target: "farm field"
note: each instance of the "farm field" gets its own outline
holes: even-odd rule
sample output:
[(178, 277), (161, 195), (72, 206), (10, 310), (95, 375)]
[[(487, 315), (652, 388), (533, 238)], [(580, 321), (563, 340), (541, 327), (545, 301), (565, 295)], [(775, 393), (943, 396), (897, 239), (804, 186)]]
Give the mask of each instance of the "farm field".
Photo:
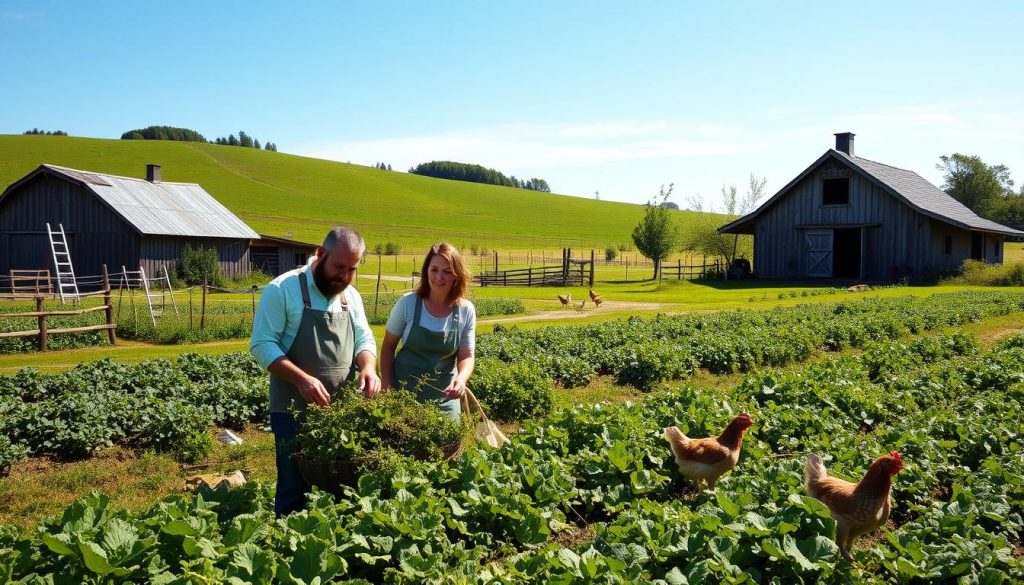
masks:
[[(572, 402), (585, 374), (570, 356), (606, 373), (585, 383), (590, 392), (628, 394), (637, 402), (601, 406), (575, 405), (523, 423), (511, 446), (498, 451), (471, 451), (452, 464), (404, 464), (388, 476), (370, 476), (343, 499), (318, 498), (309, 512), (276, 524), (268, 508), (270, 484), (256, 482), (231, 495), (177, 496), (154, 506), (152, 499), (175, 489), (168, 476), (185, 475), (168, 456), (111, 449), (78, 464), (43, 464), (33, 484), (33, 470), (23, 462), (0, 486), (2, 505), (17, 504), (32, 489), (81, 494), (97, 483), (116, 498), (91, 497), (68, 509), (63, 518), (40, 526), (37, 536), (0, 531), (0, 549), (9, 549), (13, 576), (56, 573), (78, 579), (115, 575), (131, 580), (186, 571), (212, 580), (278, 578), (366, 579), (372, 582), (652, 582), (665, 583), (770, 582), (889, 582), (966, 577), (972, 581), (1009, 582), (1020, 579), (1023, 492), (1018, 416), (1024, 389), (1024, 338), (1019, 335), (1024, 300), (1019, 293), (959, 293), (926, 299), (873, 299), (813, 304), (800, 308), (630, 320), (622, 332), (633, 358), (578, 351), (589, 344), (616, 350), (611, 328), (600, 325), (494, 333), (481, 339), (481, 384), (492, 358), (516, 368), (539, 346), (547, 358), (536, 366), (562, 383), (560, 403)], [(831, 472), (855, 481), (877, 455), (899, 449), (908, 466), (894, 481), (894, 511), (887, 528), (857, 541), (855, 566), (839, 559), (831, 538), (835, 525), (824, 506), (806, 496), (801, 485), (804, 455), (811, 450), (822, 453)], [(673, 423), (692, 436), (715, 434), (740, 409), (755, 419), (737, 469), (713, 490), (697, 493), (677, 471), (659, 429)], [(247, 446), (232, 456), (223, 446), (209, 456), (210, 470), (246, 466), (257, 481), (271, 476), (270, 446), (257, 430), (249, 430)], [(223, 374), (234, 370), (192, 357), (188, 377), (211, 367)], [(53, 510), (17, 510), (36, 517)], [(129, 479), (113, 479), (127, 469)]]
[[(632, 229), (644, 212), (642, 206), (457, 181), (450, 181), (274, 152), (188, 142), (119, 140), (42, 136), (0, 135), (0, 183), (4, 188), (44, 163), (131, 177), (142, 177), (147, 163), (161, 164), (164, 181), (196, 182), (259, 233), (317, 243), (328, 229), (340, 223), (352, 224), (363, 233), (370, 247), (390, 241), (407, 250), (426, 249), (442, 232), (461, 248), (473, 247), (526, 249), (531, 247), (551, 249), (580, 246), (602, 250), (609, 244), (628, 243)], [(684, 227), (701, 215), (680, 211), (673, 214)]]

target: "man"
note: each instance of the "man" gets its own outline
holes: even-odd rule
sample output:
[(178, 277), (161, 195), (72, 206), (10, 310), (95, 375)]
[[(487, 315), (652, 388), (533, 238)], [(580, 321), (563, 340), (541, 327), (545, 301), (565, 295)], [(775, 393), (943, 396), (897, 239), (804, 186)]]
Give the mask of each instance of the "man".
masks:
[(271, 427), (274, 434), (278, 480), (274, 510), (279, 517), (303, 508), (309, 485), (303, 480), (296, 463), (291, 457), (294, 439), (307, 404), (329, 405), (332, 391), (352, 377), (352, 364), (358, 366), (357, 385), (368, 398), (381, 393), (381, 382), (376, 373), (376, 343), (368, 323), (361, 297), (356, 289), (349, 286), (365, 251), (365, 243), (358, 233), (347, 227), (337, 227), (330, 231), (310, 264), (280, 275), (265, 288), (255, 315), (250, 350), (260, 365), (268, 369), (271, 375), (270, 396)]

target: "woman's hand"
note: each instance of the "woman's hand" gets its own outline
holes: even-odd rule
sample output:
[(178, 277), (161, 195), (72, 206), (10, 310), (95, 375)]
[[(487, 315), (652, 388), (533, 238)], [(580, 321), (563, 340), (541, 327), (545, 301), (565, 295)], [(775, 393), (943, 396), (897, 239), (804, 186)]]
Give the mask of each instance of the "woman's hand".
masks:
[(445, 390), (443, 392), (446, 397), (450, 399), (460, 399), (465, 395), (466, 387), (466, 381), (461, 380), (457, 375)]

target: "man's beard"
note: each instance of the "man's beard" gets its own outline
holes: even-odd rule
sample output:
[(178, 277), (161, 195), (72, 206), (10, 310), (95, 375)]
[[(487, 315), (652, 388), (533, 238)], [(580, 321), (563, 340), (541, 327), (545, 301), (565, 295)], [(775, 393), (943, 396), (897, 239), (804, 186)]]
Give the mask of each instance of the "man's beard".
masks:
[(342, 293), (348, 284), (341, 280), (333, 280), (328, 279), (325, 273), (323, 261), (318, 261), (313, 270), (313, 278), (317, 287), (324, 296), (328, 298), (332, 298)]

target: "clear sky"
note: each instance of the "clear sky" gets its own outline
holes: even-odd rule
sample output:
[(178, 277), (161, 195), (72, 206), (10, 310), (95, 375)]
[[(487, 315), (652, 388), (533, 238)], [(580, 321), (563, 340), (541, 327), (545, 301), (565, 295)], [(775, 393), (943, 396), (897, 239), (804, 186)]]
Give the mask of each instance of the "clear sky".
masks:
[(75, 136), (118, 138), (123, 131), (155, 124), (193, 128), (211, 139), (242, 130), (289, 153), (370, 165), (382, 160), (399, 171), (432, 159), (478, 163), (521, 178), (545, 178), (557, 193), (643, 203), (663, 184), (675, 183), (673, 200), (683, 205), (696, 194), (717, 207), (723, 183), (745, 189), (750, 172), (767, 179), (771, 195), (834, 144), (833, 132), (855, 131), (857, 155), (915, 171), (939, 185), (938, 156), (960, 152), (1006, 165), (1024, 182), (1024, 2), (708, 2), (495, 1), (351, 2), (157, 2), (0, 0), (0, 133), (19, 133), (31, 128), (64, 130)]

